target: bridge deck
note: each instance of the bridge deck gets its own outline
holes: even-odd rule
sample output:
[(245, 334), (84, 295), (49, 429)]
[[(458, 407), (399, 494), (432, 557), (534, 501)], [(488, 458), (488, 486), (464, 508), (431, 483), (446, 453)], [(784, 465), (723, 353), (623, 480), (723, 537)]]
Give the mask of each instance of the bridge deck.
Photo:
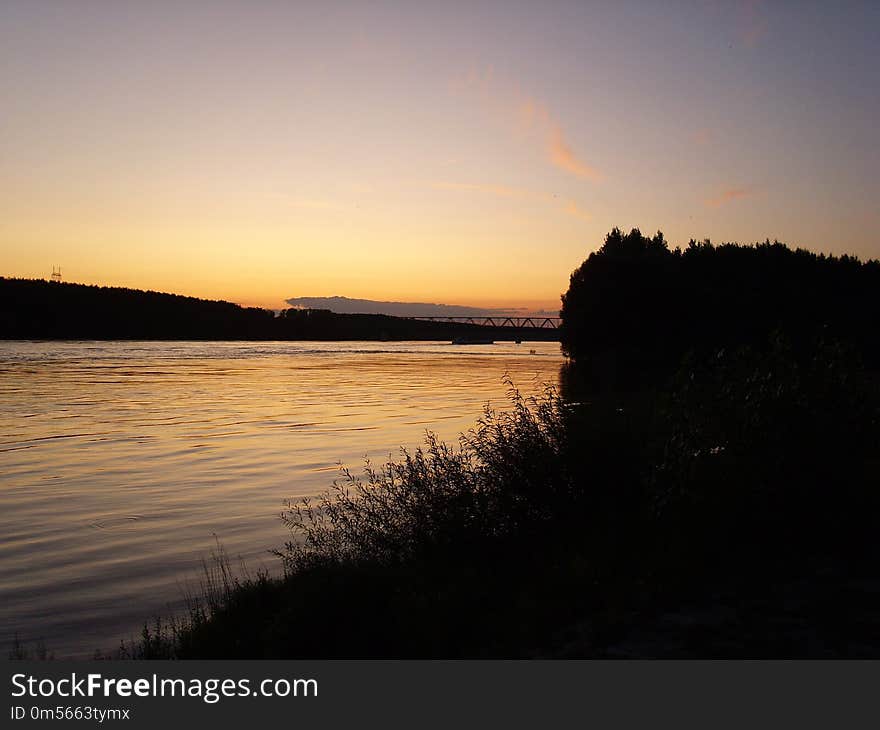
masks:
[(561, 317), (544, 317), (540, 316), (526, 317), (472, 316), (414, 316), (406, 319), (430, 321), (450, 322), (488, 327), (508, 327), (519, 328), (552, 329), (558, 328), (561, 322)]

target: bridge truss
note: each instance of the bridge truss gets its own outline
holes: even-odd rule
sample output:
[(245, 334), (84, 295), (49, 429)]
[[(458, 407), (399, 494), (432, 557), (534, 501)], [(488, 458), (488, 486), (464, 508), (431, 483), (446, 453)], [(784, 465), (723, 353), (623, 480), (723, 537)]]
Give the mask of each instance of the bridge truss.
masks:
[(561, 322), (561, 317), (547, 317), (535, 316), (531, 317), (483, 316), (416, 316), (407, 318), (415, 320), (446, 322), (468, 324), (487, 327), (501, 327), (547, 329), (557, 329)]

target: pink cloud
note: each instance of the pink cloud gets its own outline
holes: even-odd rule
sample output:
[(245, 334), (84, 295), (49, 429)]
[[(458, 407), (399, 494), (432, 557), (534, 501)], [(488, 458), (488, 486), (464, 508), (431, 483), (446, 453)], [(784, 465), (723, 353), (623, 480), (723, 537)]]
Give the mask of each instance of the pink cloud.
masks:
[(727, 203), (754, 195), (753, 189), (748, 187), (740, 187), (738, 188), (730, 188), (723, 191), (717, 196), (709, 198), (705, 201), (706, 205), (710, 207), (719, 207)]
[(573, 200), (568, 200), (564, 209), (567, 214), (584, 221), (589, 221), (593, 219), (590, 213), (584, 210)]
[(597, 170), (576, 156), (564, 136), (559, 125), (553, 124), (547, 132), (547, 148), (551, 162), (559, 168), (581, 178), (599, 180), (601, 177)]
[(454, 81), (452, 87), (455, 92), (466, 91), (476, 95), (493, 113), (512, 120), (515, 131), (540, 145), (548, 162), (561, 170), (582, 179), (597, 181), (602, 178), (600, 172), (575, 152), (564, 132), (561, 124), (542, 102), (516, 89), (505, 88), (496, 80), (492, 67), (481, 70), (471, 70), (465, 76)]
[(535, 132), (542, 141), (548, 160), (556, 167), (577, 177), (596, 181), (602, 178), (600, 173), (576, 154), (569, 143), (559, 123), (541, 102), (529, 97), (522, 97), (516, 106), (515, 115), (515, 124), (526, 132)]

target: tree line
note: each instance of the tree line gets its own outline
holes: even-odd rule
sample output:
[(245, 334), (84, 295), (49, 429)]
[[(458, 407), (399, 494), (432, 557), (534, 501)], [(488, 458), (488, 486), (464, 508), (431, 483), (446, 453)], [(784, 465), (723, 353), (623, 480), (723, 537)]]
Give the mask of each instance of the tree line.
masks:
[[(460, 337), (486, 337), (487, 328), (466, 324), (423, 321), (376, 314), (339, 314), (326, 310), (286, 309), (277, 314), (270, 310), (158, 292), (0, 277), (0, 339), (195, 340), (449, 340)], [(491, 338), (502, 340), (551, 340), (559, 338), (555, 330), (525, 330), (508, 327), (489, 329)]]
[(676, 370), (685, 353), (702, 354), (723, 349), (770, 344), (774, 334), (784, 336), (791, 347), (803, 352), (814, 346), (817, 339), (847, 343), (869, 364), (880, 365), (880, 261), (862, 261), (849, 255), (829, 256), (768, 241), (754, 246), (691, 241), (685, 248), (670, 249), (661, 232), (647, 238), (636, 228), (626, 235), (616, 228), (608, 234), (602, 247), (591, 255), (572, 273), (568, 291), (562, 296), (562, 348), (595, 383), (614, 387), (661, 381)]

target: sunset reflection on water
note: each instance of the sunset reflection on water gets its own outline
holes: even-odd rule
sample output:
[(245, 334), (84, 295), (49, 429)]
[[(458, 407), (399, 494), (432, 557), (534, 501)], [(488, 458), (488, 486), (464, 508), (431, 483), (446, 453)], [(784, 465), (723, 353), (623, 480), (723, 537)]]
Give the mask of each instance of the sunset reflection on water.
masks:
[(24, 642), (41, 639), (59, 655), (112, 649), (153, 615), (181, 602), (183, 582), (197, 578), (201, 560), (219, 539), (229, 554), (274, 569), (277, 563), (267, 551), (282, 544), (287, 536), (278, 518), (285, 499), (319, 493), (336, 477), (339, 463), (358, 469), (366, 457), (378, 463), (398, 454), (399, 446), (418, 447), (427, 429), (450, 441), (473, 425), (487, 402), (498, 408), (506, 404), (506, 373), (526, 396), (557, 382), (562, 359), (557, 342), (458, 347), (443, 343), (282, 343), (6, 342), (0, 350), (0, 641), (10, 644), (16, 632)]

